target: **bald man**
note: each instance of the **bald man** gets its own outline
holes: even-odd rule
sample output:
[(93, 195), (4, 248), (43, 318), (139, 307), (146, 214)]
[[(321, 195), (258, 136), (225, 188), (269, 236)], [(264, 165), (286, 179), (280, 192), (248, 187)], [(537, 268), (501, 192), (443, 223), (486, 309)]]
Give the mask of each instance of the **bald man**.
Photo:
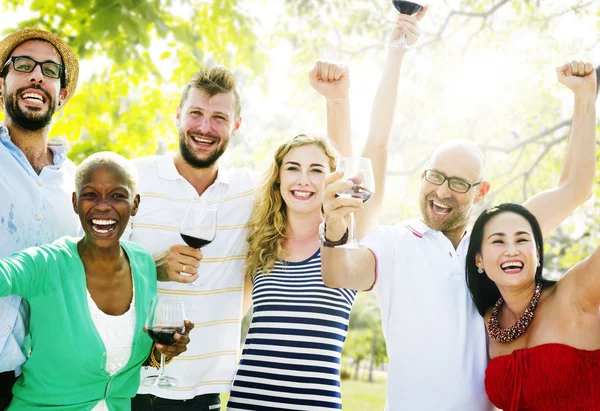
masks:
[[(422, 173), (419, 199), (422, 218), (373, 229), (361, 242), (364, 248), (333, 248), (346, 238), (347, 218), (351, 212), (361, 213), (362, 200), (337, 197), (335, 193), (352, 188), (353, 183), (337, 172), (326, 177), (323, 204), (325, 222), (321, 230), (322, 276), (328, 286), (365, 290), (373, 288), (380, 302), (384, 335), (386, 339), (389, 362), (386, 410), (461, 410), (487, 410), (491, 408), (484, 389), (484, 375), (488, 358), (485, 326), (469, 295), (465, 280), (465, 260), (470, 238), (466, 227), (474, 205), (483, 201), (491, 186), (485, 179), (483, 155), (477, 146), (467, 140), (456, 140), (444, 144), (435, 150)], [(523, 204), (538, 218), (544, 234), (548, 234), (578, 206), (590, 197), (596, 169), (595, 114), (596, 77), (592, 65), (573, 61), (557, 68), (557, 79), (574, 93), (574, 114), (559, 185), (534, 196)], [(376, 176), (385, 170), (387, 141), (368, 140), (363, 156), (371, 157)], [(379, 178), (377, 191), (384, 187)], [(395, 90), (394, 83), (383, 88)]]

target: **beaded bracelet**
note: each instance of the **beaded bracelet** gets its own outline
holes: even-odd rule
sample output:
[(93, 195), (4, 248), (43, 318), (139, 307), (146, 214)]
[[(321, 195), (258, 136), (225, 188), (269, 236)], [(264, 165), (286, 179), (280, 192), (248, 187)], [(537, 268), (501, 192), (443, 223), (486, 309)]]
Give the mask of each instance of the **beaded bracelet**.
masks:
[[(151, 349), (150, 358), (149, 356), (150, 363), (149, 365), (153, 367), (160, 367), (160, 361), (157, 361), (157, 360), (154, 353), (155, 348), (155, 344), (153, 344)], [(174, 358), (172, 357), (165, 357), (165, 365), (168, 364), (172, 362)]]

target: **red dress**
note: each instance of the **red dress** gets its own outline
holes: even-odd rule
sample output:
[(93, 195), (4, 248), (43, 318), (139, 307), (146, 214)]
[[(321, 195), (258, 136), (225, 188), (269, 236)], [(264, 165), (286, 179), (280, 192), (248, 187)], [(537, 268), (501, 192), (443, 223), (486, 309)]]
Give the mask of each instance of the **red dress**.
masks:
[(600, 411), (600, 350), (587, 351), (561, 344), (551, 343), (524, 349), (516, 350), (511, 354), (495, 358), (489, 362), (486, 372), (485, 386), (488, 397), (495, 406), (505, 411), (549, 411), (553, 410), (568, 411)]

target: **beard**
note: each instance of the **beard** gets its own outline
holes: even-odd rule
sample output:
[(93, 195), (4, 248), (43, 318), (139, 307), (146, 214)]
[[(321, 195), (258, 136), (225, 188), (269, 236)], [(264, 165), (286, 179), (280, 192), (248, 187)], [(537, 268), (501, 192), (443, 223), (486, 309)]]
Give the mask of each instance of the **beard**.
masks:
[[(56, 106), (52, 97), (39, 85), (32, 85), (17, 90), (16, 92), (9, 94), (5, 96), (5, 108), (9, 118), (22, 129), (30, 131), (36, 131), (46, 127), (49, 125), (56, 110)], [(47, 112), (23, 111), (18, 104), (18, 95), (29, 89), (35, 89), (41, 91), (44, 95), (48, 104), (48, 108)]]
[[(469, 219), (471, 204), (463, 205), (454, 200), (455, 199), (441, 201), (436, 195), (430, 195), (428, 196), (422, 196), (420, 203), (421, 214), (426, 225), (432, 229), (442, 232), (446, 232), (455, 230), (462, 226), (466, 226)], [(431, 200), (448, 205), (451, 207), (448, 217), (442, 221), (432, 218), (430, 214), (431, 212), (430, 202)]]
[[(205, 169), (211, 167), (224, 153), (227, 147), (227, 142), (223, 143), (220, 147), (218, 145), (214, 152), (204, 159), (199, 158), (188, 145), (187, 138), (187, 133), (179, 128), (179, 150), (185, 162), (189, 164), (192, 167), (198, 169)], [(199, 136), (203, 136), (220, 141), (221, 139), (217, 136), (210, 134), (199, 134)]]

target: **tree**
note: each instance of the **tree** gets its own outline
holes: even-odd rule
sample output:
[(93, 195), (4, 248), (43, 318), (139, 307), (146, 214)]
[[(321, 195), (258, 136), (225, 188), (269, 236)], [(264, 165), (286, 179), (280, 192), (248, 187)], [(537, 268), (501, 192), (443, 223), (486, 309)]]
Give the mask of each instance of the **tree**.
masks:
[(263, 69), (265, 54), (257, 48), (256, 21), (236, 0), (216, 0), (199, 2), (192, 0), (150, 0), (142, 2), (131, 0), (66, 0), (57, 2), (13, 0), (0, 2), (0, 9), (3, 13), (28, 10), (35, 16), (4, 30), (5, 34), (19, 28), (39, 28), (51, 31), (66, 40), (83, 63), (86, 59), (105, 64), (105, 68), (89, 79), (81, 79), (77, 93), (57, 118), (53, 136), (63, 136), (73, 144), (69, 157), (78, 162), (95, 151), (112, 150), (133, 158), (174, 147), (174, 117), (180, 89), (201, 65), (221, 64), (256, 75)]
[(354, 379), (358, 381), (360, 365), (363, 360), (369, 359), (369, 368), (368, 381), (373, 383), (373, 370), (375, 366), (387, 361), (385, 343), (381, 329), (381, 321), (379, 309), (373, 295), (369, 293), (362, 293), (357, 296), (350, 318), (348, 338), (344, 346), (343, 355), (353, 359), (354, 370)]

